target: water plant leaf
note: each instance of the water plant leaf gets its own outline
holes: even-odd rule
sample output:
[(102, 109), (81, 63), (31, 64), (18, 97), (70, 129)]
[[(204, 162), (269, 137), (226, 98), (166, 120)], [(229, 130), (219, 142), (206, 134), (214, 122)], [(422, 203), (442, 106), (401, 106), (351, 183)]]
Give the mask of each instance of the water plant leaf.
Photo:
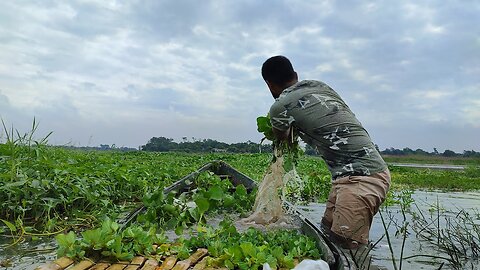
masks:
[(240, 244), (240, 247), (245, 257), (246, 256), (252, 257), (256, 256), (256, 250), (254, 245), (250, 242), (245, 242)]
[(210, 199), (219, 201), (223, 199), (224, 193), (221, 187), (219, 186), (213, 186), (209, 189), (208, 194)]
[(2, 221), (9, 229), (11, 233), (13, 233), (17, 230), (15, 225), (12, 223), (6, 220), (2, 219), (0, 219), (0, 221)]
[(210, 204), (207, 198), (200, 197), (196, 199), (195, 202), (199, 210), (199, 212), (202, 216), (209, 208)]
[(28, 182), (27, 180), (21, 180), (19, 181), (11, 182), (4, 185), (6, 188), (15, 187), (22, 186)]
[(265, 138), (271, 141), (275, 141), (273, 140), (275, 139), (269, 115), (265, 116), (261, 116), (257, 117), (256, 122), (257, 120), (257, 131), (263, 134)]
[(235, 203), (235, 199), (232, 195), (228, 194), (225, 194), (224, 198), (223, 199), (223, 205), (227, 208), (228, 208), (234, 205)]
[(77, 257), (82, 257), (86, 253), (81, 251), (81, 246), (76, 244), (76, 237), (75, 232), (71, 231), (67, 234), (59, 234), (55, 236), (55, 238), (59, 246), (57, 252), (58, 256), (67, 256), (72, 258)]
[(241, 197), (239, 198), (246, 197), (248, 195), (247, 190), (244, 185), (239, 185), (236, 187), (235, 194), (236, 196)]

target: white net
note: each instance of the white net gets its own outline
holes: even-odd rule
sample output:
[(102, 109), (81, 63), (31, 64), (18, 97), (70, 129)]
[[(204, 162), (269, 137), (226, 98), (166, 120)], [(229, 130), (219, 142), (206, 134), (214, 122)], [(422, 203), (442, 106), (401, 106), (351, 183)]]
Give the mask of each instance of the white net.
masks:
[(282, 200), (287, 200), (293, 204), (303, 204), (302, 192), (304, 188), (304, 181), (300, 177), (297, 172), (295, 166), (293, 166), (293, 169), (285, 173), (283, 177)]
[[(275, 152), (276, 158), (276, 162), (271, 163), (262, 181), (259, 186), (253, 208), (253, 213), (248, 217), (242, 220), (244, 223), (252, 223), (264, 225), (287, 223), (291, 221), (289, 218), (282, 205), (285, 199), (287, 191), (292, 194), (297, 194), (300, 190), (302, 182), (294, 167), (291, 171), (287, 172), (284, 169), (284, 159), (280, 152)], [(293, 199), (295, 200), (295, 197), (301, 195), (294, 195)]]

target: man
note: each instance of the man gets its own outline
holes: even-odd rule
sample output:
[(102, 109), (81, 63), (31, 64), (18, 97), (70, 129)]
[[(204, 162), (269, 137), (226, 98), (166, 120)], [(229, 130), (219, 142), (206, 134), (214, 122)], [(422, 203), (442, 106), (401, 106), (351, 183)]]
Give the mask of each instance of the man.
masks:
[(325, 161), (332, 176), (332, 185), (322, 222), (322, 226), (329, 235), (332, 240), (344, 248), (355, 249), (361, 245), (368, 243), (370, 227), (374, 216), (383, 202), (390, 185), (390, 175), (386, 164), (381, 157), (366, 131), (349, 108), (337, 93), (323, 82), (311, 80), (298, 81), (298, 77), (289, 60), (283, 56), (274, 56), (265, 61), (262, 67), (262, 76), (275, 100), (270, 109), (271, 122), (275, 136), (284, 141), (292, 128), (297, 131), (302, 140), (315, 148)]

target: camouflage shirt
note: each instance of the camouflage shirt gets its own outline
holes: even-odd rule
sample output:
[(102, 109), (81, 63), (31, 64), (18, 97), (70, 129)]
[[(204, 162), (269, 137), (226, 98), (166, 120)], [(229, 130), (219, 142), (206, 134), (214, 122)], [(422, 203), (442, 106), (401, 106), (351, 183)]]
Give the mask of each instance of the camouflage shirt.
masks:
[(369, 135), (350, 109), (336, 92), (323, 82), (311, 80), (304, 80), (297, 83), (283, 91), (270, 108), (270, 115), (272, 126), (280, 130), (285, 131), (292, 125), (298, 132), (303, 141), (314, 147), (326, 162), (334, 180), (339, 177), (350, 175), (368, 175), (383, 171), (388, 167), (373, 144)]

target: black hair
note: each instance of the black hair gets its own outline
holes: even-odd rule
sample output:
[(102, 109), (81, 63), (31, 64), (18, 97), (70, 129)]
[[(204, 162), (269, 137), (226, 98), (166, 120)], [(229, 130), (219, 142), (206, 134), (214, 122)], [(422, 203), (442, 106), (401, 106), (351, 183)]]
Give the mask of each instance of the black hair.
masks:
[(287, 57), (279, 55), (278, 56), (274, 56), (268, 59), (263, 63), (262, 68), (262, 76), (264, 80), (277, 85), (282, 86), (292, 81), (295, 77), (295, 72), (291, 63)]

